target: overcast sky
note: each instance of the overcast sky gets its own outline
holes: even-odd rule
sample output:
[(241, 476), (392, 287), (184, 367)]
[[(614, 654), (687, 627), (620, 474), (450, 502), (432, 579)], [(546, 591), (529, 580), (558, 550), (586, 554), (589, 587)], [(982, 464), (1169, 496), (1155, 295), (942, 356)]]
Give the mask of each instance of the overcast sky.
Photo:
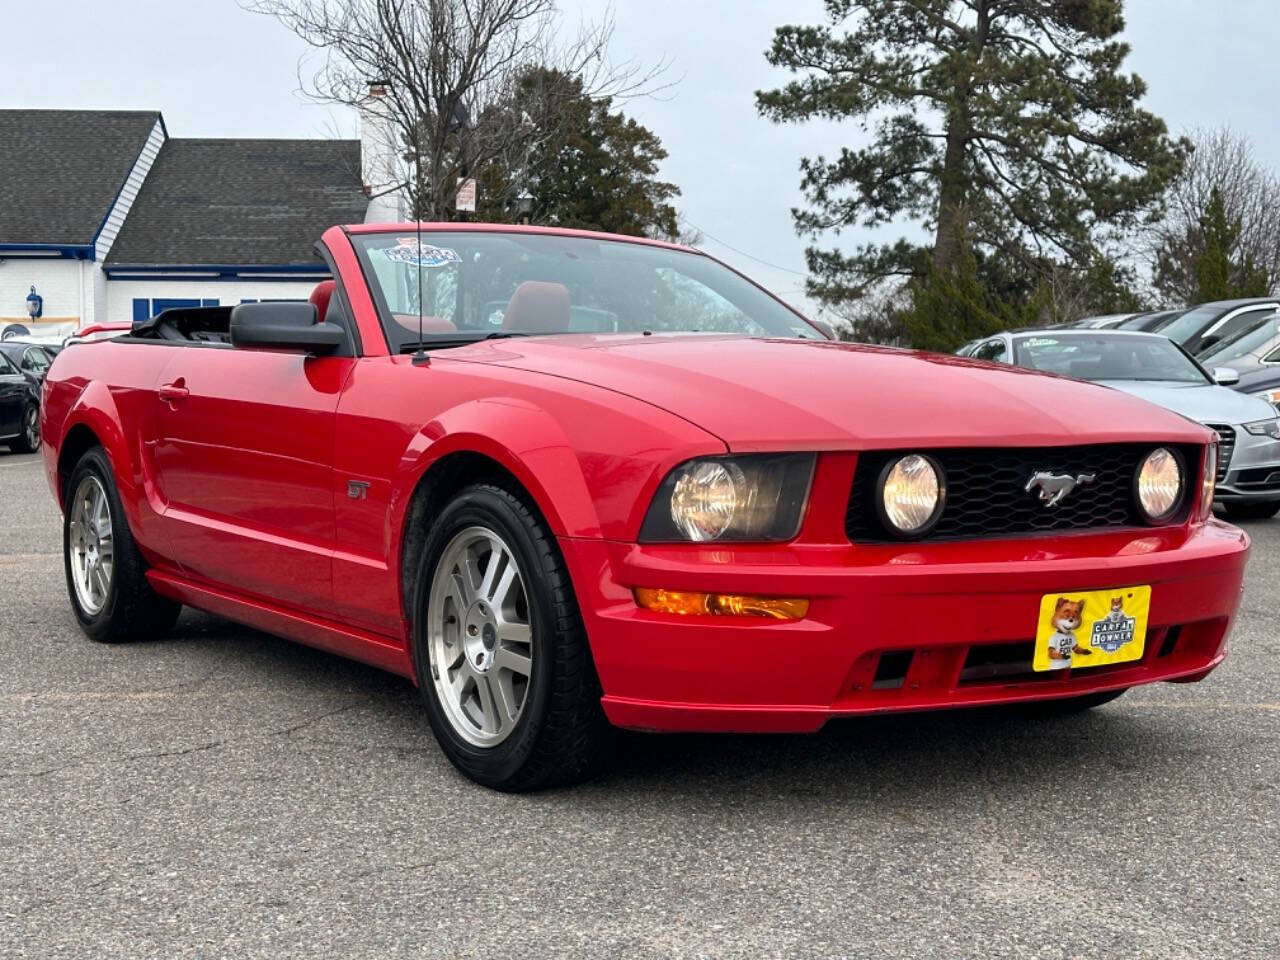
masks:
[[(855, 141), (855, 131), (830, 123), (776, 126), (756, 117), (753, 92), (783, 82), (786, 75), (769, 67), (762, 56), (780, 22), (819, 22), (821, 0), (612, 0), (617, 27), (613, 56), (651, 64), (665, 57), (673, 63), (670, 77), (682, 79), (666, 100), (634, 100), (626, 109), (660, 136), (670, 154), (662, 173), (681, 188), (680, 210), (706, 236), (705, 247), (792, 299), (803, 282), (803, 241), (792, 228), (789, 210), (799, 202), (798, 158), (837, 149)], [(200, 137), (316, 137), (355, 134), (355, 119), (344, 110), (310, 104), (297, 93), (297, 62), (307, 48), (276, 22), (245, 12), (232, 0), (67, 0), (55, 3), (0, 0), (5, 50), (0, 58), (0, 106), (37, 108), (145, 108), (162, 110), (170, 135)], [(1280, 169), (1280, 135), (1274, 120), (1280, 87), (1274, 60), (1280, 34), (1275, 0), (1131, 0), (1126, 5), (1131, 67), (1149, 83), (1147, 107), (1165, 118), (1174, 131), (1226, 123), (1252, 137), (1260, 160)], [(597, 16), (609, 5), (603, 0), (559, 0), (569, 22)]]

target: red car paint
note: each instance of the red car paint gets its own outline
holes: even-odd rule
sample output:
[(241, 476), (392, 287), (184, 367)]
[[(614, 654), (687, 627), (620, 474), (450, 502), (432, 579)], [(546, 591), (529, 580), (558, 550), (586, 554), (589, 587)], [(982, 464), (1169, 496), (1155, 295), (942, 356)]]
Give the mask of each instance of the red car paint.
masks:
[[(1212, 520), (1163, 527), (955, 542), (854, 545), (845, 534), (844, 517), (859, 451), (958, 446), (1048, 446), (1135, 441), (1206, 445), (1213, 436), (1198, 425), (1117, 392), (1041, 374), (952, 357), (827, 342), (718, 337), (548, 335), (433, 351), (425, 366), (391, 353), (348, 236), (406, 226), (332, 228), (322, 238), (362, 339), (361, 357), (347, 358), (106, 341), (63, 352), (49, 372), (42, 414), (48, 482), (61, 502), (72, 451), (92, 433), (111, 461), (128, 520), (161, 595), (413, 678), (401, 565), (409, 501), (430, 467), (448, 453), (471, 450), (499, 462), (524, 486), (557, 536), (579, 599), (610, 719), (621, 726), (671, 730), (813, 730), (835, 715), (980, 704), (1080, 694), (1159, 680), (1199, 680), (1221, 662), (1238, 599), (1249, 542), (1243, 532)], [(637, 544), (644, 513), (666, 472), (689, 457), (778, 449), (820, 454), (800, 535), (786, 545)], [(1021, 641), (1034, 635), (1040, 596), (1053, 591), (1103, 589), (1142, 583), (1153, 586), (1147, 653), (1138, 663), (1012, 680), (961, 681), (970, 646)], [(632, 597), (636, 587), (803, 597), (812, 601), (807, 618), (795, 621), (673, 616), (641, 610)], [(896, 649), (915, 651), (905, 678), (891, 689), (873, 683), (879, 655)], [(535, 228), (450, 224), (431, 229), (539, 231)], [(1162, 642), (1179, 627), (1177, 645)]]

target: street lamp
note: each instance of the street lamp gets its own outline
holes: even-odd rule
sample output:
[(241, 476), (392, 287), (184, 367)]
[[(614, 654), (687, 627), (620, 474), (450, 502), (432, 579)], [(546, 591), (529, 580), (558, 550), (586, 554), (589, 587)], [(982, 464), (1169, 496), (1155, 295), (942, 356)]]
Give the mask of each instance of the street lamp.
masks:
[(522, 223), (528, 224), (530, 220), (530, 216), (532, 211), (534, 198), (526, 189), (517, 196), (517, 209)]

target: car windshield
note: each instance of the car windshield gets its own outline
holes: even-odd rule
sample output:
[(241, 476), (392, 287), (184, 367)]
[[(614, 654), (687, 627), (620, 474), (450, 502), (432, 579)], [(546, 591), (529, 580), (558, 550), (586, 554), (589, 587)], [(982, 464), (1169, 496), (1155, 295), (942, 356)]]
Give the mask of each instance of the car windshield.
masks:
[(1158, 328), (1161, 334), (1178, 343), (1185, 342), (1194, 336), (1213, 321), (1227, 312), (1222, 306), (1214, 304), (1208, 304), (1189, 311), (1166, 325)]
[(1048, 335), (1022, 338), (1015, 341), (1015, 363), (1020, 366), (1092, 381), (1165, 381), (1196, 383), (1210, 382), (1199, 367), (1172, 342), (1162, 336), (1099, 333), (1056, 337)]
[(822, 339), (822, 335), (786, 306), (722, 264), (698, 253), (623, 241), (494, 230), (490, 232), (423, 233), (420, 243), (411, 231), (352, 236), (393, 349), (402, 352), (418, 343), (420, 303), (424, 345), (454, 343), (488, 337), (554, 333), (727, 332), (759, 336)]
[(1251, 329), (1247, 328), (1232, 338), (1219, 344), (1200, 358), (1205, 367), (1220, 364), (1243, 357), (1267, 346), (1275, 339), (1280, 328), (1280, 317), (1273, 314), (1265, 322)]

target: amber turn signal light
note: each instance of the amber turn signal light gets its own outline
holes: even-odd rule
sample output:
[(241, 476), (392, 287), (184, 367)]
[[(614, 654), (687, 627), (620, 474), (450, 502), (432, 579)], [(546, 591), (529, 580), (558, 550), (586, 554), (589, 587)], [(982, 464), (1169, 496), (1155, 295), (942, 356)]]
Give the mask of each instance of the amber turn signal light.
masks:
[(637, 604), (642, 608), (659, 612), (681, 615), (750, 616), (784, 620), (802, 619), (808, 613), (809, 603), (808, 599), (778, 598), (712, 593), (682, 592), (648, 588), (636, 588), (634, 593)]

